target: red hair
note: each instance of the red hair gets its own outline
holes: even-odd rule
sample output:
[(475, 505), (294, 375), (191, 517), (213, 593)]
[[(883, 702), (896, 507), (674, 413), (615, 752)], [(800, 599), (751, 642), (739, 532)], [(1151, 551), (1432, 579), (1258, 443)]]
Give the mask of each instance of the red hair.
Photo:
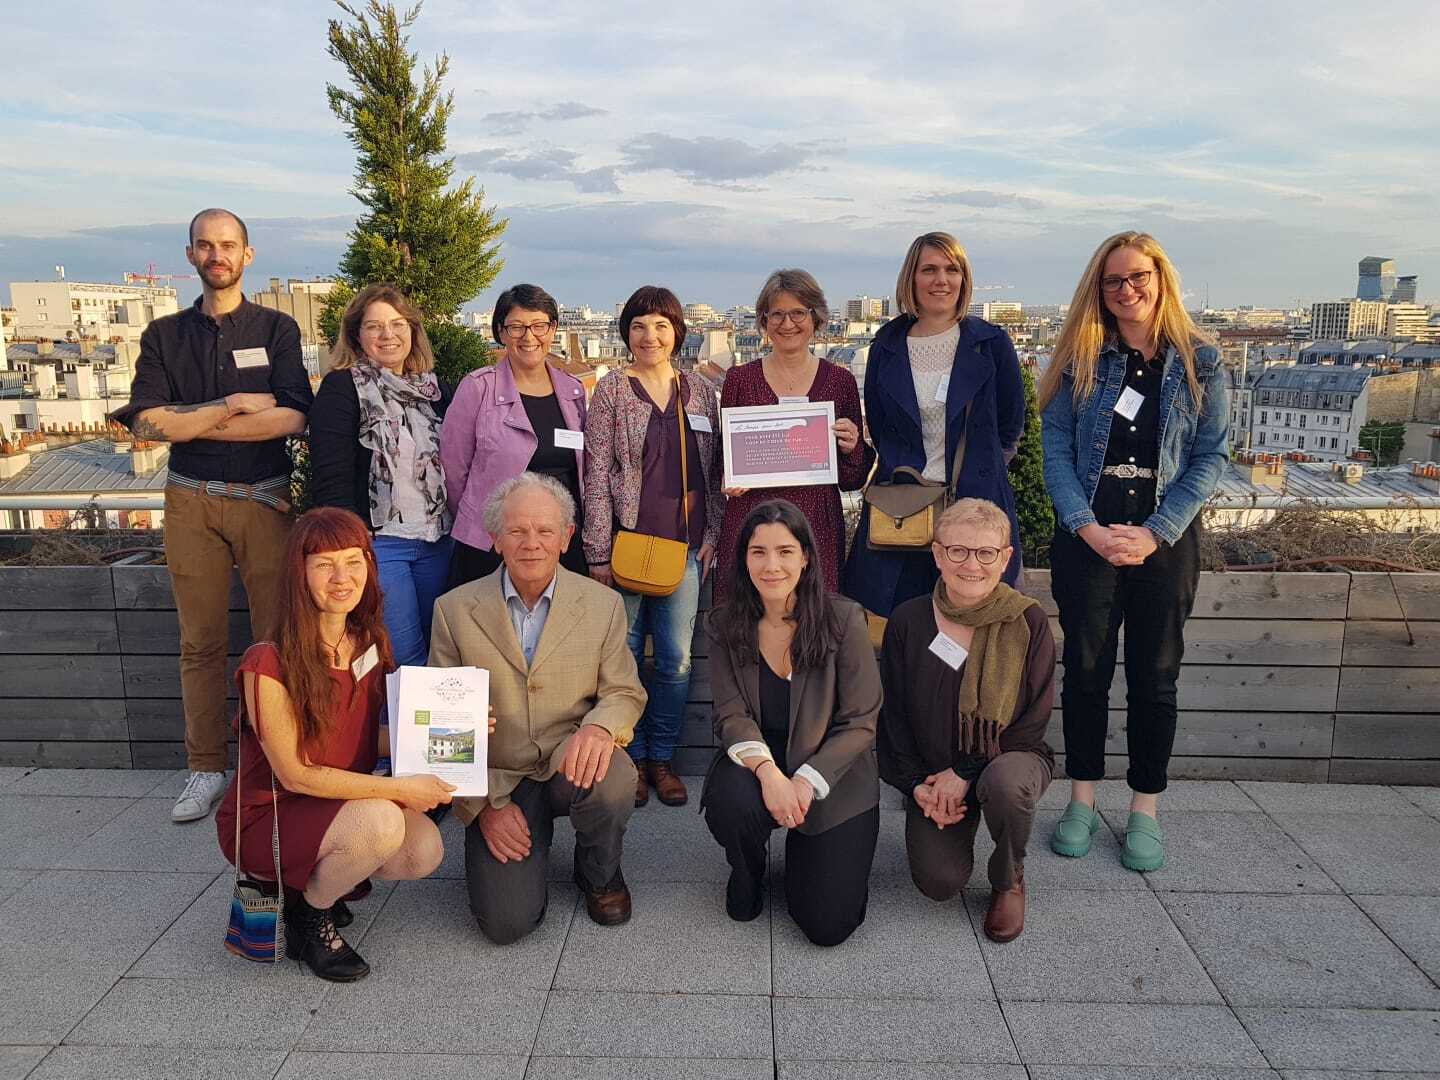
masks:
[(382, 673), (395, 669), (393, 655), (382, 617), (382, 600), (370, 532), (360, 518), (350, 511), (335, 507), (320, 507), (304, 513), (291, 529), (284, 554), (284, 582), (279, 600), (279, 625), (276, 644), (286, 687), (294, 707), (302, 747), (319, 743), (334, 719), (334, 685), (329, 675), (330, 659), (319, 630), (319, 612), (308, 588), (305, 559), (312, 555), (359, 547), (365, 556), (368, 574), (360, 600), (347, 617), (347, 630), (356, 641), (357, 657), (374, 644), (378, 651)]

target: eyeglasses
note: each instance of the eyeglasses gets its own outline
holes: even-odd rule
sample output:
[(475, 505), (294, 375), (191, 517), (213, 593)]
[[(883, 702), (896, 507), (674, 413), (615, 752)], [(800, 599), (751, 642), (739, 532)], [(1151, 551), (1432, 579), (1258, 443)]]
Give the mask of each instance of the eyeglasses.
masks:
[(501, 327), (507, 335), (518, 340), (523, 339), (527, 332), (533, 333), (538, 340), (550, 332), (554, 324), (547, 320), (527, 324), (517, 323), (506, 323)]
[(408, 321), (403, 319), (398, 319), (385, 323), (371, 321), (363, 323), (360, 328), (361, 332), (370, 335), (379, 335), (383, 330), (388, 329), (392, 335), (402, 335), (409, 327)]
[(1116, 275), (1103, 277), (1100, 282), (1102, 290), (1108, 293), (1119, 293), (1124, 284), (1128, 283), (1134, 290), (1138, 291), (1148, 285), (1154, 271), (1150, 270), (1135, 271), (1127, 275)]
[(798, 327), (802, 327), (810, 320), (811, 312), (807, 309), (797, 309), (788, 311), (774, 311), (766, 313), (765, 320), (767, 324), (782, 325), (789, 321)]
[(1001, 554), (1001, 549), (990, 546), (972, 548), (960, 545), (947, 545), (943, 547), (947, 558), (954, 563), (962, 565), (972, 554), (979, 564), (988, 566), (994, 564)]

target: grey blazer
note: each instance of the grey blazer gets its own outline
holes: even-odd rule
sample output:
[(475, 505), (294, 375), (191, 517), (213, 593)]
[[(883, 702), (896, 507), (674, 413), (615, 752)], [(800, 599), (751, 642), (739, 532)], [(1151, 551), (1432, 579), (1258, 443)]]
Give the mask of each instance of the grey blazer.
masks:
[[(808, 835), (820, 834), (878, 805), (879, 793), (875, 746), (878, 715), (882, 704), (881, 679), (863, 608), (851, 600), (835, 595), (828, 596), (837, 625), (842, 628), (841, 639), (820, 668), (797, 668), (792, 675), (787, 759), (792, 770), (807, 763), (829, 782), (830, 792), (824, 800), (816, 799), (799, 831)], [(740, 664), (731, 650), (718, 642), (707, 621), (714, 705), (712, 723), (721, 747), (710, 774), (732, 744), (748, 741), (764, 741), (760, 726), (759, 666), (753, 662)]]

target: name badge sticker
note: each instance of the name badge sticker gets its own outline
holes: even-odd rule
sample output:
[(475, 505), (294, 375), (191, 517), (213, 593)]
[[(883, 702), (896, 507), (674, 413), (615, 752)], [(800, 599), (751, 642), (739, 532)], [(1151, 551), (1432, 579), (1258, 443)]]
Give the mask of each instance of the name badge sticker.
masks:
[(940, 382), (937, 388), (934, 396), (934, 400), (940, 403), (945, 403), (948, 398), (948, 393), (950, 382), (950, 375), (948, 372)]
[(713, 429), (708, 416), (691, 414), (687, 413), (687, 422), (694, 431), (698, 432), (713, 433)]
[(558, 449), (584, 450), (584, 432), (561, 428), (556, 428), (553, 432), (554, 446)]
[(1145, 399), (1144, 395), (1139, 393), (1132, 387), (1126, 387), (1120, 398), (1114, 407), (1114, 412), (1128, 420), (1134, 420)]
[(953, 670), (958, 671), (968, 656), (968, 651), (956, 641), (941, 631), (936, 636), (929, 645), (929, 650), (938, 657)]
[(366, 652), (352, 663), (352, 674), (357, 682), (378, 664), (378, 650), (376, 645), (372, 644)]
[(232, 353), (237, 369), (262, 368), (270, 366), (267, 350), (263, 347), (236, 349)]
[(804, 404), (810, 404), (810, 399), (806, 395), (783, 395), (778, 397), (778, 403), (783, 405)]

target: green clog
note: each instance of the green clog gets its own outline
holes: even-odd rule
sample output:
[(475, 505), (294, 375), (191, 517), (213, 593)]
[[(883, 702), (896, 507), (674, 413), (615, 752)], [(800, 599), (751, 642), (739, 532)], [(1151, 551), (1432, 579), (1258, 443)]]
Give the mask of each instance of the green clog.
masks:
[(1121, 856), (1121, 863), (1128, 869), (1140, 872), (1160, 870), (1164, 865), (1163, 832), (1155, 819), (1149, 815), (1133, 811), (1129, 814)]
[(1090, 850), (1093, 836), (1101, 826), (1101, 817), (1096, 810), (1079, 801), (1071, 801), (1057, 825), (1050, 841), (1051, 850), (1062, 856), (1077, 858), (1086, 856)]

